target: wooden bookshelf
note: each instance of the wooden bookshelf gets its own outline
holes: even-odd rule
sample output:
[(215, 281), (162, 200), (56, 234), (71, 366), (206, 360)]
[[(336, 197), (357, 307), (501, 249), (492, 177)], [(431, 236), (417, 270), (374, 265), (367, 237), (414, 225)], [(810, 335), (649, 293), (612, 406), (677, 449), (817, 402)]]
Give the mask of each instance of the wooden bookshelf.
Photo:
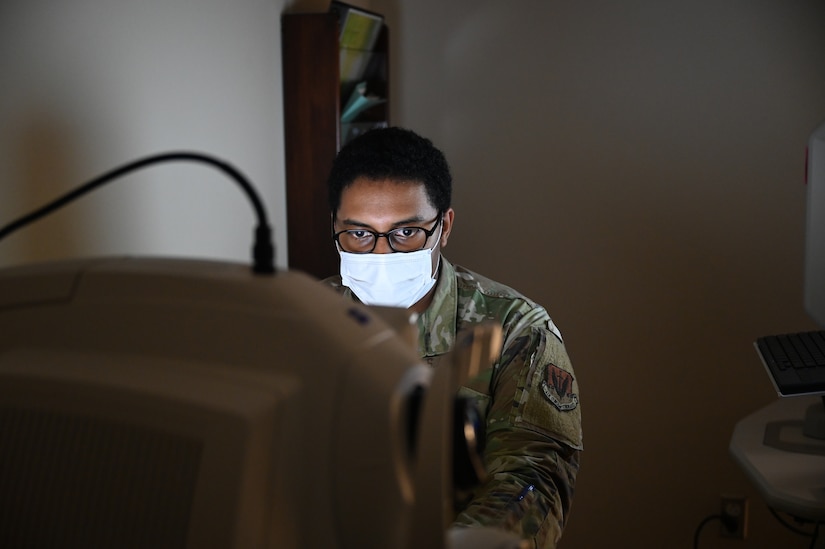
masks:
[[(282, 53), (288, 256), (289, 268), (299, 270), (321, 279), (338, 273), (338, 255), (332, 241), (331, 219), (327, 199), (326, 180), (333, 161), (343, 141), (341, 121), (342, 89), (339, 64), (340, 60), (338, 20), (334, 13), (303, 13), (282, 15)], [(371, 89), (388, 97), (388, 30), (384, 24), (364, 77)], [(363, 127), (388, 124), (389, 100), (365, 111), (357, 120)]]

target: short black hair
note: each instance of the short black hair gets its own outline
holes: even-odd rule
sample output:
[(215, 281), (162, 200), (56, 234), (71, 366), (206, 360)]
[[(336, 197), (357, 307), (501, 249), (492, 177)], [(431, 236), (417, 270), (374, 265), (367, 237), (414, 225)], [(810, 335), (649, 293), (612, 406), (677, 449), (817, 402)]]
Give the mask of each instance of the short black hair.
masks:
[(451, 206), (451, 193), (452, 179), (447, 161), (443, 153), (429, 140), (408, 129), (397, 127), (390, 127), (370, 130), (348, 142), (339, 152), (334, 161), (328, 180), (328, 199), (331, 212), (334, 216), (340, 206), (342, 191), (357, 179), (363, 177), (373, 180), (389, 180), (399, 182), (415, 182), (424, 184), (429, 201), (440, 213), (445, 211)]

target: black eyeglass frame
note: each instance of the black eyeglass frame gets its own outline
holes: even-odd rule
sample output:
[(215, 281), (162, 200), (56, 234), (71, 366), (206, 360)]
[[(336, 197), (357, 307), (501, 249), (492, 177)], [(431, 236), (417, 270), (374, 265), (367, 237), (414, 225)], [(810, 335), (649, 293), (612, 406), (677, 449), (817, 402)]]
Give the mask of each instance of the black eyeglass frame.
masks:
[[(443, 221), (443, 212), (439, 212), (436, 217), (426, 223), (436, 222), (434, 226), (428, 230), (422, 227), (416, 226), (404, 226), (395, 228), (385, 233), (381, 233), (367, 229), (347, 229), (333, 233), (333, 238), (338, 247), (342, 250), (348, 253), (361, 254), (366, 254), (373, 253), (380, 237), (387, 238), (388, 244), (393, 253), (411, 253), (425, 249), (428, 240)], [(409, 229), (416, 229), (424, 232), (425, 238), (421, 247), (414, 250), (396, 250), (393, 245), (390, 235), (395, 232)], [(340, 243), (340, 235), (352, 232), (364, 232), (372, 234), (374, 238), (373, 245), (369, 251), (355, 252), (349, 252)]]

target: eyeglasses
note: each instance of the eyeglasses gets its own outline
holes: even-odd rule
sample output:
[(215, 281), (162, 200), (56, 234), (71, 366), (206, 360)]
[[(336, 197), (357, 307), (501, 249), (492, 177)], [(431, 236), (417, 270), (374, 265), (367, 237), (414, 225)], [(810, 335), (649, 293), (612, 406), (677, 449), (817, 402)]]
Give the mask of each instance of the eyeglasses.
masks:
[(365, 229), (354, 229), (339, 231), (332, 236), (342, 251), (351, 253), (364, 254), (373, 252), (380, 237), (386, 237), (392, 251), (404, 253), (422, 250), (425, 246), (427, 241), (433, 234), (438, 227), (442, 219), (440, 211), (435, 218), (427, 223), (437, 222), (430, 230), (419, 227), (399, 227), (385, 233), (380, 233)]

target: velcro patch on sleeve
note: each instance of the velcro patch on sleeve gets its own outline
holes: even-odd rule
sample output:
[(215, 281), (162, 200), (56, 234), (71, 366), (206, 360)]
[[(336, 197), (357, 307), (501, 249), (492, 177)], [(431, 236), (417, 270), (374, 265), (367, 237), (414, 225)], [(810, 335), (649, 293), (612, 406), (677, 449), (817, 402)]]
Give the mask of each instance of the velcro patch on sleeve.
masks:
[(522, 391), (514, 411), (516, 424), (537, 431), (577, 449), (582, 449), (581, 415), (578, 384), (566, 351), (562, 342), (544, 330), (537, 329), (534, 334), (538, 339), (531, 361), (530, 367), (523, 370)]

